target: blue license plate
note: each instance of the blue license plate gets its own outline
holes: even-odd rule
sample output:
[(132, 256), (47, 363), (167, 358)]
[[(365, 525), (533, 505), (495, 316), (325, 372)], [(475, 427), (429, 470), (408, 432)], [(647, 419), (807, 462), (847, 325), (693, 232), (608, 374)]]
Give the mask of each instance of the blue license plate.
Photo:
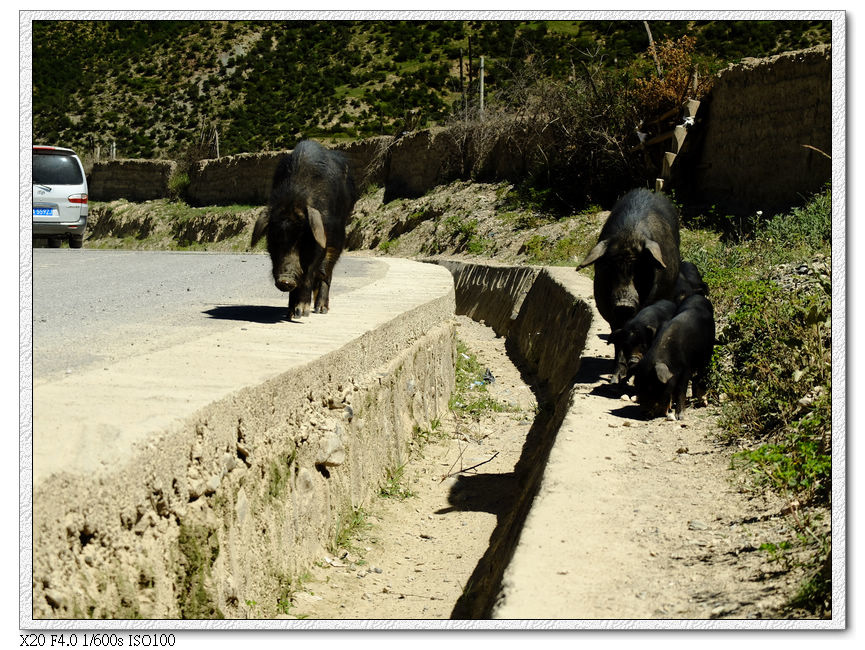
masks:
[(53, 208), (33, 208), (33, 216), (53, 216)]

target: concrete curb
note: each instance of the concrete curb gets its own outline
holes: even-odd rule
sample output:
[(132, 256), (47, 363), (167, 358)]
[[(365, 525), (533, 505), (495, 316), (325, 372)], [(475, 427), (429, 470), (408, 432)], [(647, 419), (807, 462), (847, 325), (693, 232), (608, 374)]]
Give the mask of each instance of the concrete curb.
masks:
[[(303, 343), (285, 344), (293, 323), (265, 324), (245, 323), (230, 332), (120, 362), (111, 367), (78, 374), (73, 394), (66, 379), (34, 385), (33, 618), (211, 618), (248, 616), (248, 602), (257, 602), (256, 615), (274, 618), (293, 577), (325, 553), (328, 544), (383, 479), (386, 469), (402, 464), (413, 429), (445, 414), (453, 384), (454, 350), (454, 291), (451, 276), (443, 269), (399, 259), (381, 259), (388, 268), (385, 277), (341, 298), (338, 310), (310, 320), (327, 319), (328, 327), (303, 329)], [(99, 402), (98, 415), (87, 405)]]

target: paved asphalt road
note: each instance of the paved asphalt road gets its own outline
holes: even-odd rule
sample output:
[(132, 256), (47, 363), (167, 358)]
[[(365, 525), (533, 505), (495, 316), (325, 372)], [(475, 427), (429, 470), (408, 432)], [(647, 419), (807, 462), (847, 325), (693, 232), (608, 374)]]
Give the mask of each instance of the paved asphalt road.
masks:
[[(33, 252), (33, 375), (36, 381), (98, 364), (107, 364), (124, 356), (156, 350), (248, 322), (278, 322), (286, 317), (288, 296), (274, 287), (267, 254), (240, 254), (86, 250), (35, 248)], [(385, 273), (385, 267), (373, 259), (343, 256), (335, 268), (332, 295), (332, 308), (341, 294), (373, 281)]]

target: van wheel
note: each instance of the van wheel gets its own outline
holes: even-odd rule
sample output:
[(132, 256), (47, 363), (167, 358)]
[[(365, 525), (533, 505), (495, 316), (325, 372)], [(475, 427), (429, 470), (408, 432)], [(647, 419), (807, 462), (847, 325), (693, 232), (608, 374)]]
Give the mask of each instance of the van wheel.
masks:
[(83, 244), (83, 237), (71, 237), (69, 240), (69, 247), (79, 249), (77, 248), (82, 248)]

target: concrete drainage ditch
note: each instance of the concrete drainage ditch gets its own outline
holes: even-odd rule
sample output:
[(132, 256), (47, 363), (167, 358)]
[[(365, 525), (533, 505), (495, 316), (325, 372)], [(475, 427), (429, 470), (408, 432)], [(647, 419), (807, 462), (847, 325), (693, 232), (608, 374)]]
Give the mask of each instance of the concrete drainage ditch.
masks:
[(573, 290), (574, 268), (515, 267), (471, 264), (453, 260), (434, 260), (449, 269), (454, 276), (457, 313), (467, 315), (491, 328), (505, 339), (509, 357), (530, 377), (541, 408), (528, 433), (521, 457), (513, 469), (520, 483), (510, 512), (499, 520), (491, 536), (489, 548), (479, 562), (452, 614), (452, 618), (475, 619), (490, 618), (499, 595), (503, 575), (519, 540), (522, 527), (539, 487), (550, 450), (570, 404), (570, 386), (581, 365), (581, 356), (592, 319), (592, 311), (588, 303)]
[[(445, 412), (453, 385), (454, 333), (451, 315), (457, 312), (483, 322), (507, 339), (508, 352), (533, 375), (548, 407), (534, 422), (518, 466), (520, 493), (511, 512), (500, 521), (454, 616), (487, 618), (541, 476), (549, 449), (568, 406), (569, 384), (577, 371), (592, 315), (588, 304), (567, 288), (574, 270), (478, 265), (447, 259), (428, 260), (441, 267), (394, 259), (381, 259), (390, 268), (387, 277), (340, 306), (344, 316), (362, 322), (369, 304), (390, 304), (404, 286), (414, 286), (413, 298), (386, 317), (364, 324), (332, 350), (253, 385), (226, 391), (216, 400), (132, 442), (126, 454), (101, 463), (63, 466), (51, 472), (40, 472), (40, 440), (63, 429), (62, 423), (42, 418), (40, 395), (63, 388), (36, 383), (34, 388), (33, 595), (31, 628), (57, 618), (107, 619), (111, 618), (180, 619), (241, 618), (249, 602), (274, 603), (272, 612), (260, 607), (260, 618), (276, 617), (280, 594), (289, 594), (293, 578), (323, 553), (352, 511), (377, 489), (387, 468), (400, 465), (414, 426), (426, 426)], [(264, 326), (249, 326), (243, 355), (275, 334)], [(120, 422), (88, 423), (104, 437)], [(231, 373), (238, 361), (226, 357), (224, 368), (209, 371)], [(108, 390), (101, 399), (117, 399), (116, 410), (122, 411), (122, 399)]]

